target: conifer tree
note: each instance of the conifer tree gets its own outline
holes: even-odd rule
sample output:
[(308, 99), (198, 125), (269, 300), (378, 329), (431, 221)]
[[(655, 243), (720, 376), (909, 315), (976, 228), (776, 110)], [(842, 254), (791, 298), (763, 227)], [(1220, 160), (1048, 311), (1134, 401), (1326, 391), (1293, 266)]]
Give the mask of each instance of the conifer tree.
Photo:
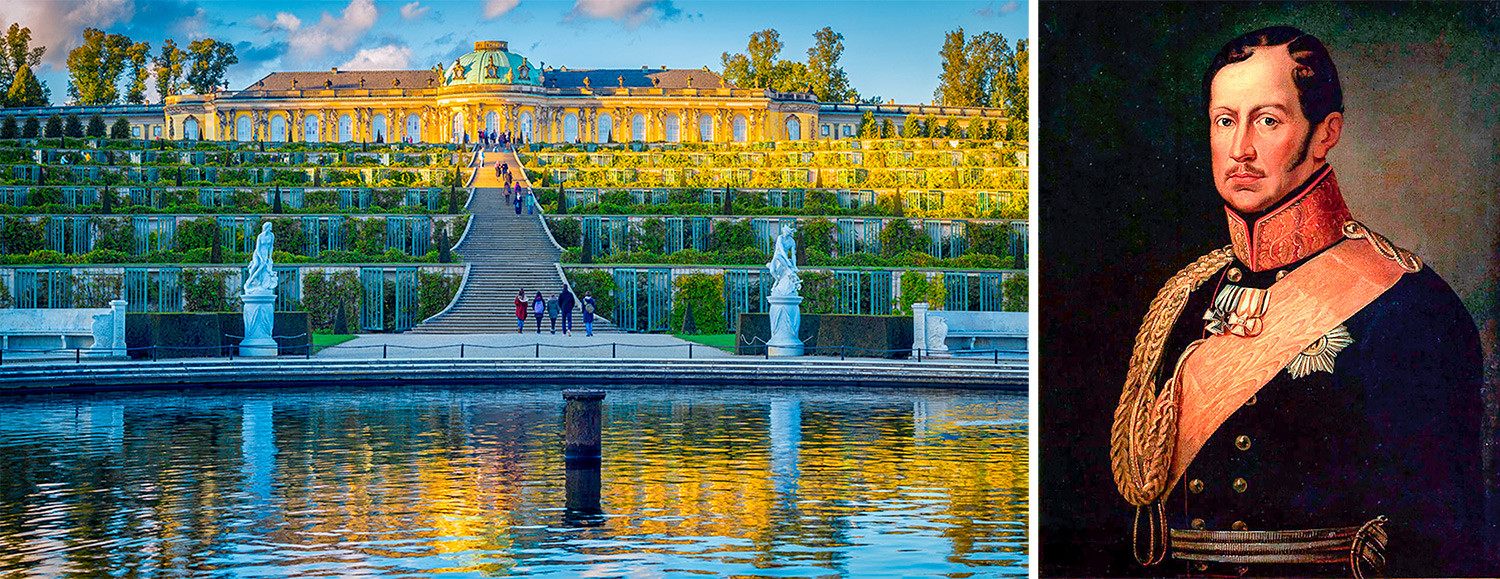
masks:
[(130, 122), (124, 117), (119, 117), (115, 123), (111, 126), (109, 138), (114, 139), (127, 139), (131, 138), (130, 131)]
[(24, 138), (35, 138), (39, 136), (41, 126), (37, 116), (29, 116), (26, 120), (22, 128), (21, 135)]
[(84, 136), (83, 125), (76, 112), (70, 113), (66, 119), (63, 134), (65, 137), (80, 138)]
[(64, 136), (64, 123), (60, 114), (52, 114), (47, 121), (45, 131), (45, 137), (50, 138), (59, 138)]
[(11, 115), (6, 115), (0, 122), (0, 139), (13, 139), (19, 137), (19, 129), (15, 117)]

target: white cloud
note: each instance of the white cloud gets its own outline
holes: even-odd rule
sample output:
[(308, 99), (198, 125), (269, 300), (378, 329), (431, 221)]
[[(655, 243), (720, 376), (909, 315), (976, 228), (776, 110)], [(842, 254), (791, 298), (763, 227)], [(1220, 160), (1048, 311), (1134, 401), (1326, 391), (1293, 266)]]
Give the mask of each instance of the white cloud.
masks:
[(419, 2), (412, 2), (401, 6), (400, 13), (404, 19), (409, 20), (418, 19), (426, 15), (430, 8), (421, 6)]
[(348, 50), (368, 31), (374, 26), (378, 16), (373, 0), (352, 0), (337, 17), (324, 11), (316, 24), (305, 24), (297, 17), (289, 13), (278, 13), (272, 27), (287, 31), (288, 56), (302, 60), (311, 60), (322, 56), (330, 51), (337, 52)]
[(681, 13), (669, 0), (575, 0), (573, 11), (569, 14), (568, 19), (580, 17), (615, 20), (633, 28), (651, 20), (671, 20)]
[(359, 50), (350, 60), (338, 66), (342, 70), (407, 70), (412, 56), (412, 51), (409, 47), (392, 44), (375, 48)]
[[(11, 22), (20, 22), (32, 31), (32, 46), (46, 46), (47, 50), (43, 58), (44, 67), (60, 69), (65, 66), (68, 52), (82, 43), (82, 30), (88, 26), (108, 31), (111, 25), (122, 22), (129, 22), (137, 12), (134, 0), (5, 0), (0, 6), (0, 19), (6, 27)], [(53, 90), (56, 95), (60, 87), (53, 86)]]
[(487, 0), (484, 9), (484, 17), (488, 19), (492, 19), (508, 13), (519, 5), (520, 0)]

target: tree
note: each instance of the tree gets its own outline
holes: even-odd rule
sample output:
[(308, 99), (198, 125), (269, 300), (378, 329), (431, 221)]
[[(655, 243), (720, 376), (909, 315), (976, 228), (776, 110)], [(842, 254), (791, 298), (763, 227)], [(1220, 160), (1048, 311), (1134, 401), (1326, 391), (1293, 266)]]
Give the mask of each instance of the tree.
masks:
[(133, 104), (145, 104), (146, 97), (147, 80), (151, 72), (150, 44), (146, 42), (136, 42), (126, 50), (130, 72), (130, 81), (126, 93), (125, 102)]
[(944, 45), (940, 52), (942, 70), (939, 76), (939, 83), (934, 93), (935, 104), (954, 106), (974, 106), (1006, 108), (1015, 71), (1015, 57), (1003, 35), (992, 32), (985, 32), (966, 39), (963, 28), (946, 33)]
[(903, 124), (901, 131), (901, 136), (907, 138), (913, 138), (917, 136), (920, 131), (919, 121), (915, 115), (908, 114)]
[(112, 139), (127, 139), (131, 138), (130, 130), (131, 126), (128, 120), (124, 117), (119, 117), (111, 127), (109, 137)]
[(222, 84), (228, 67), (238, 63), (238, 57), (234, 55), (233, 45), (205, 37), (190, 44), (188, 52), (192, 59), (190, 69), (186, 76), (187, 84), (198, 94), (207, 94), (213, 92)]
[(90, 117), (88, 124), (86, 133), (88, 137), (102, 138), (106, 136), (106, 125), (100, 113), (96, 112)]
[(29, 64), (23, 63), (17, 73), (4, 100), (4, 105), (12, 107), (32, 107), (45, 106), (49, 104), (47, 91), (34, 74)]
[(861, 138), (874, 138), (878, 137), (878, 126), (871, 111), (865, 110), (862, 115), (858, 129), (858, 133)]
[(932, 115), (928, 115), (923, 121), (922, 136), (931, 138), (932, 137), (939, 137), (941, 129), (938, 125), (936, 117)]
[(828, 26), (814, 33), (815, 44), (808, 49), (807, 72), (812, 91), (821, 102), (843, 102), (858, 96), (849, 84), (845, 73), (838, 63), (844, 48), (842, 42), (843, 36), (835, 32)]
[(1007, 79), (1005, 92), (1006, 108), (1006, 114), (1013, 122), (1018, 121), (1023, 125), (1029, 121), (1029, 42), (1023, 39), (1017, 41), (1015, 50), (1006, 69), (1006, 75)]
[(885, 138), (887, 139), (896, 137), (894, 125), (889, 118), (884, 118), (881, 123), (880, 134), (880, 138)]
[(187, 60), (188, 53), (179, 48), (172, 39), (167, 39), (162, 46), (158, 56), (154, 59), (157, 91), (164, 103), (166, 97), (180, 94), (184, 86), (184, 64)]
[(954, 118), (949, 118), (943, 128), (944, 137), (951, 138), (960, 138), (962, 137), (957, 120)]
[[(46, 46), (30, 48), (31, 32), (29, 28), (13, 23), (4, 36), (3, 52), (0, 56), (0, 83), (9, 88), (15, 85), (14, 80), (23, 77), (21, 72), (24, 67), (34, 83), (37, 79), (29, 70), (39, 65), (46, 50)], [(38, 81), (37, 86), (41, 95), (39, 104), (18, 104), (7, 99), (4, 106), (45, 106), (50, 97), (50, 91)]]
[(120, 97), (117, 82), (127, 63), (129, 49), (134, 45), (129, 38), (118, 34), (108, 34), (95, 28), (86, 28), (83, 34), (85, 39), (81, 45), (69, 52), (67, 63), (69, 74), (69, 94), (77, 98), (81, 105), (98, 105), (116, 103)]
[(45, 138), (59, 138), (64, 136), (64, 123), (60, 114), (53, 114), (48, 119), (45, 128)]
[(63, 132), (64, 136), (78, 138), (84, 136), (83, 126), (81, 121), (76, 112), (69, 114), (65, 122), (65, 127)]
[(19, 137), (19, 129), (15, 117), (7, 114), (0, 122), (0, 139), (13, 139)]
[(40, 123), (36, 116), (29, 116), (26, 120), (22, 128), (21, 134), (22, 138), (35, 138), (39, 136), (40, 130)]

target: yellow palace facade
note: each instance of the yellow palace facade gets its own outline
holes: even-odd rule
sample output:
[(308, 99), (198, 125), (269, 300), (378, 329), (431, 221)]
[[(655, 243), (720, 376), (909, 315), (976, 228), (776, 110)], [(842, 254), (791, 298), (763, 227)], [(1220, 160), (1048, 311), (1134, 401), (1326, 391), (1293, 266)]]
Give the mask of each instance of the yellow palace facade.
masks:
[(1002, 118), (998, 109), (914, 105), (819, 103), (811, 93), (737, 88), (709, 69), (594, 69), (540, 68), (526, 57), (510, 52), (504, 41), (481, 41), (468, 53), (448, 65), (413, 71), (274, 72), (243, 90), (168, 97), (163, 109), (165, 127), (153, 128), (152, 138), (229, 141), (462, 143), (475, 141), (480, 130), (509, 134), (529, 142), (569, 143), (648, 142), (730, 142), (852, 138), (864, 112), (873, 112), (877, 122), (888, 119), (899, 126), (908, 114), (958, 120), (962, 127), (975, 118)]

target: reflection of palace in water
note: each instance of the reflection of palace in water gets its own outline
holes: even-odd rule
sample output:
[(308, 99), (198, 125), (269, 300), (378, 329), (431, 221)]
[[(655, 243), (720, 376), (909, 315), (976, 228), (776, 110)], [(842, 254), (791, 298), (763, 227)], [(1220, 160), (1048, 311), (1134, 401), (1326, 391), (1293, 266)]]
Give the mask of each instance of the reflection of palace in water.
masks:
[(295, 142), (461, 142), (483, 130), (520, 136), (528, 142), (606, 143), (613, 142), (745, 142), (854, 137), (864, 112), (899, 126), (909, 114), (955, 121), (964, 127), (974, 118), (999, 119), (999, 109), (886, 104), (821, 103), (810, 93), (738, 88), (708, 69), (573, 69), (544, 66), (509, 50), (505, 41), (480, 41), (469, 54), (429, 70), (294, 72), (274, 72), (242, 90), (168, 97), (163, 113), (165, 126), (149, 125), (152, 138)]
[[(972, 565), (996, 564), (997, 556), (1011, 556), (1024, 569), (1026, 558), (1027, 460), (1024, 398), (1012, 404), (972, 398), (894, 397), (852, 404), (846, 398), (791, 395), (753, 402), (661, 399), (606, 402), (602, 527), (569, 529), (562, 512), (561, 401), (550, 397), (466, 402), (375, 400), (329, 404), (294, 397), (251, 396), (218, 405), (190, 399), (151, 408), (119, 402), (85, 402), (0, 426), (0, 457), (8, 466), (0, 526), (0, 569), (16, 569), (25, 554), (62, 545), (87, 545), (67, 557), (74, 568), (116, 568), (135, 565), (206, 570), (238, 565), (335, 565), (344, 570), (410, 568), (402, 562), (423, 557), (420, 567), (502, 573), (556, 550), (625, 562), (677, 557), (710, 568), (728, 561), (763, 566), (810, 565), (858, 574), (873, 536)], [(20, 459), (18, 440), (54, 439), (84, 450), (55, 458), (68, 466), (52, 470)], [(29, 497), (31, 516), (14, 512), (16, 493), (56, 483), (72, 489), (66, 495)], [(60, 522), (35, 513), (69, 511)]]

